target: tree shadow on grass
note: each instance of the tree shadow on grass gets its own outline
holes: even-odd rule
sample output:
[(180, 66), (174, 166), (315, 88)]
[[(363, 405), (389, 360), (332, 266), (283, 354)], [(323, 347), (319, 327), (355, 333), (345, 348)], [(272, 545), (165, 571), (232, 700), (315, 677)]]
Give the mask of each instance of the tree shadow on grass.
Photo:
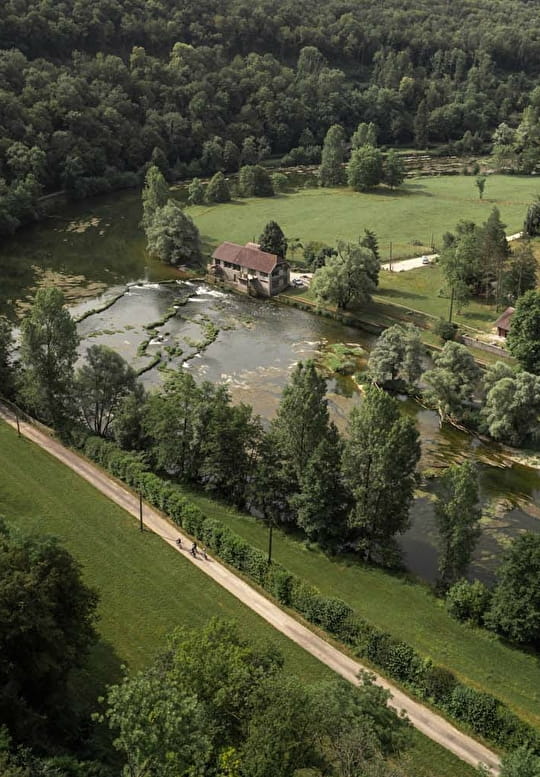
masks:
[(387, 288), (389, 289), (382, 289), (377, 291), (377, 294), (384, 298), (426, 299), (424, 295), (417, 293), (402, 290)]
[(468, 321), (471, 320), (472, 322), (480, 320), (482, 321), (494, 323), (499, 314), (498, 315), (495, 311), (491, 311), (487, 311), (477, 312), (468, 311), (463, 311), (459, 313), (460, 317)]
[(84, 666), (73, 672), (70, 678), (70, 692), (81, 712), (95, 711), (97, 707), (97, 699), (105, 694), (107, 686), (120, 682), (123, 676), (122, 668), (124, 663), (118, 655), (113, 645), (100, 638), (91, 649)]
[(407, 184), (402, 188), (391, 189), (386, 187), (378, 187), (370, 190), (366, 193), (398, 199), (413, 196), (419, 196), (434, 197), (435, 195), (426, 189), (425, 185), (421, 184)]

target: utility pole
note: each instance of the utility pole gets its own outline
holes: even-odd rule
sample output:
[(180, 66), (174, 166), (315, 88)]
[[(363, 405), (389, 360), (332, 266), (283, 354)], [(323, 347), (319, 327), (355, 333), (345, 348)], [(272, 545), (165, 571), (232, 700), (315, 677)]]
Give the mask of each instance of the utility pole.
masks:
[(454, 287), (452, 287), (451, 294), (450, 302), (449, 317), (449, 322), (452, 323), (453, 308), (454, 298)]
[(142, 492), (139, 491), (139, 509), (140, 527), (140, 531), (143, 532), (144, 531), (143, 518), (143, 505)]
[(17, 428), (17, 432), (19, 439), (21, 436), (20, 425), (19, 418), (19, 414), (17, 406), (16, 408), (15, 406), (16, 424)]
[(269, 525), (269, 534), (268, 555), (268, 564), (270, 565), (272, 561), (272, 543), (273, 527), (273, 523), (272, 521)]

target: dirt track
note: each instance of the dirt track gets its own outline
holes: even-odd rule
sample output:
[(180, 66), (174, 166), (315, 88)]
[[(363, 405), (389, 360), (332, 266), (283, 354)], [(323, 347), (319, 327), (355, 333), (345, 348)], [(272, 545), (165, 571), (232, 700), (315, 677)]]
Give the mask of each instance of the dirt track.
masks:
[[(303, 625), (214, 559), (193, 558), (189, 552), (177, 549), (176, 540), (180, 535), (185, 547), (191, 547), (191, 541), (149, 505), (144, 504), (143, 513), (144, 524), (177, 551), (188, 561), (195, 564), (205, 573), (277, 629), (351, 683), (358, 684), (358, 672), (366, 667), (340, 651)], [(392, 695), (390, 703), (395, 709), (405, 711), (411, 722), (418, 730), (466, 762), (475, 766), (481, 763), (487, 764), (494, 775), (498, 775), (500, 763), (497, 755), (453, 726), (443, 718), (409, 697), (399, 689), (377, 675), (377, 683), (390, 691)], [(100, 469), (30, 424), (20, 422), (21, 434), (47, 451), (90, 483), (98, 490), (133, 516), (139, 518), (139, 500), (137, 496), (119, 484)], [(16, 426), (13, 413), (0, 404), (0, 417), (12, 426)]]

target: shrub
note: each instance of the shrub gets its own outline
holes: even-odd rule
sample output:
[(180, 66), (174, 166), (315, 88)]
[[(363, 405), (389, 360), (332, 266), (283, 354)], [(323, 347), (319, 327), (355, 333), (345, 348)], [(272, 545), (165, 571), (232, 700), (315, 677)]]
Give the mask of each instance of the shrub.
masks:
[(275, 192), (283, 192), (288, 190), (289, 186), (289, 182), (287, 177), (284, 173), (277, 172), (271, 175), (271, 181)]
[(460, 580), (450, 588), (446, 596), (446, 607), (450, 615), (457, 620), (472, 623), (477, 625), (481, 624), (483, 617), (489, 606), (491, 598), (491, 592), (484, 584), (477, 580), (471, 583), (465, 580)]
[(497, 700), (489, 694), (465, 686), (457, 683), (453, 691), (447, 706), (448, 711), (458, 719), (470, 725), (474, 732), (492, 740), (497, 733), (498, 708), (499, 704)]
[(443, 707), (447, 705), (451, 697), (453, 691), (457, 684), (457, 680), (454, 674), (445, 668), (434, 665), (429, 661), (425, 663), (422, 679), (423, 692), (426, 698), (432, 699), (435, 703)]
[(450, 341), (454, 340), (456, 333), (457, 329), (457, 325), (444, 319), (440, 318), (436, 323), (433, 330), (435, 334), (439, 336), (442, 340), (446, 341)]

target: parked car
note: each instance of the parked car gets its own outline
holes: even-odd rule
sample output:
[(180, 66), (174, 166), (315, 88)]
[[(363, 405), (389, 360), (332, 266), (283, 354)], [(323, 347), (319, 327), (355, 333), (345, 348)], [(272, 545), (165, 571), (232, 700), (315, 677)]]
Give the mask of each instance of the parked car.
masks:
[(431, 261), (429, 257), (424, 255), (423, 257), (422, 255), (422, 265), (427, 265), (431, 264)]

